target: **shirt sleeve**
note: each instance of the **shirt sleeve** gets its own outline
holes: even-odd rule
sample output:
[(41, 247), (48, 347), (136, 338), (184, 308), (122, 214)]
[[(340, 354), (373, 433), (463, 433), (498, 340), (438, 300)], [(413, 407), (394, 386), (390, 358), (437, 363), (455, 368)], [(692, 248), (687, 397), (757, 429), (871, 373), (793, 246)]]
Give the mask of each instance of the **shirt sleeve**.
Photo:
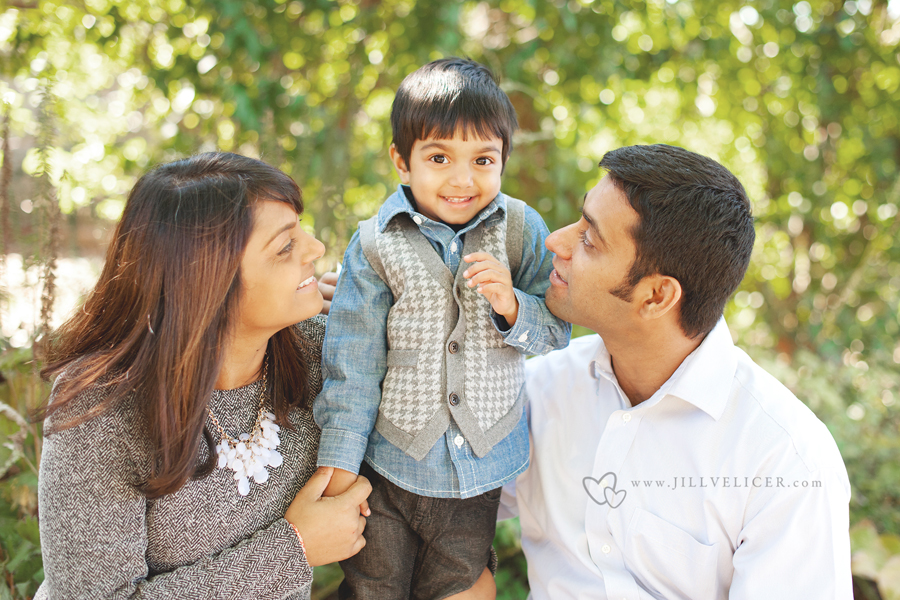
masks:
[(516, 481), (515, 479), (502, 486), (500, 502), (497, 520), (501, 521), (517, 517), (519, 513), (516, 495)]
[(323, 368), (324, 386), (314, 404), (314, 417), (322, 430), (319, 448), (318, 465), (336, 467), (356, 474), (364, 457), (369, 435), (374, 427), (381, 398), (381, 384), (387, 372), (387, 319), (393, 300), (392, 292), (370, 265), (364, 255), (357, 231), (352, 238), (344, 256), (343, 265), (330, 310), (323, 349)]
[[(233, 545), (194, 563), (163, 573), (151, 574), (145, 556), (148, 544), (147, 499), (136, 486), (138, 468), (120, 427), (110, 427), (110, 420), (103, 414), (75, 427), (54, 433), (45, 438), (39, 476), (40, 529), (45, 580), (36, 597), (54, 599), (164, 599), (191, 597), (244, 597), (279, 598), (309, 590), (312, 582), (312, 570), (293, 530), (286, 520), (280, 519)], [(172, 523), (178, 527), (217, 527), (216, 523), (188, 523)]]
[(524, 238), (522, 259), (518, 272), (513, 277), (514, 292), (519, 304), (519, 310), (515, 325), (511, 329), (503, 317), (492, 310), (492, 317), (496, 328), (504, 337), (506, 343), (525, 354), (534, 355), (543, 355), (555, 349), (561, 349), (568, 345), (571, 333), (571, 324), (554, 316), (546, 306), (544, 298), (549, 285), (549, 276), (553, 268), (552, 263), (553, 255), (544, 244), (549, 232), (544, 221), (534, 209), (526, 206), (523, 233)]
[(748, 519), (740, 534), (733, 557), (734, 573), (729, 593), (730, 600), (812, 598), (852, 600), (852, 579), (850, 567), (849, 522), (849, 483), (842, 465), (840, 469), (805, 471), (803, 481), (811, 483), (809, 487), (764, 488), (748, 507)]
[[(502, 486), (499, 510), (498, 513), (498, 521), (519, 517), (520, 512), (517, 495), (517, 482), (524, 474)], [(530, 392), (527, 397), (527, 402), (524, 409), (529, 435), (529, 465), (534, 465), (535, 457), (535, 445), (531, 419), (532, 411), (531, 404), (533, 396)], [(526, 378), (537, 371), (534, 368), (540, 364), (541, 359), (534, 359), (526, 361)], [(528, 386), (527, 379), (526, 380), (526, 387)]]

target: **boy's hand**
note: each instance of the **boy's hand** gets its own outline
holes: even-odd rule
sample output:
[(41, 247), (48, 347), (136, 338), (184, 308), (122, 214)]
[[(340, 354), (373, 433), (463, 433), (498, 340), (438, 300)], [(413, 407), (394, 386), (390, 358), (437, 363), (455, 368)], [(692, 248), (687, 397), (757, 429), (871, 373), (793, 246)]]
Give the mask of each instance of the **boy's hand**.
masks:
[(474, 264), (466, 269), (462, 276), (468, 279), (468, 287), (477, 287), (476, 291), (482, 294), (489, 301), (495, 312), (504, 317), (510, 327), (514, 326), (517, 318), (519, 305), (513, 290), (510, 270), (488, 253), (482, 252), (476, 252), (462, 257), (465, 262)]
[(345, 492), (356, 480), (358, 475), (340, 468), (335, 468), (329, 483), (325, 488), (322, 494), (324, 496), (337, 496)]
[[(329, 482), (322, 493), (323, 497), (332, 497), (342, 495), (356, 483), (360, 476), (348, 471), (338, 468), (334, 468), (333, 473)], [(360, 505), (360, 513), (366, 516), (370, 515), (367, 501), (363, 501)]]

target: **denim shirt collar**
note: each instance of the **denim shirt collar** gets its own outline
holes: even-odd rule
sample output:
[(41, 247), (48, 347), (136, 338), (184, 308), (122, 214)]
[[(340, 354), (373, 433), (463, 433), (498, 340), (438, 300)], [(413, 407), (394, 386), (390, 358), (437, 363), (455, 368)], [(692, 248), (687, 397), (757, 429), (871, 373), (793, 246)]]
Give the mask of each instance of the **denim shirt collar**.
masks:
[[(416, 223), (420, 226), (429, 225), (433, 227), (442, 227), (452, 230), (450, 226), (444, 223), (433, 220), (418, 212), (408, 198), (407, 194), (412, 195), (407, 185), (399, 184), (397, 190), (384, 203), (378, 213), (376, 222), (379, 231), (383, 232), (392, 219), (400, 214), (406, 214), (415, 221), (417, 215), (421, 221)], [(462, 235), (484, 221), (485, 227), (491, 227), (502, 221), (507, 209), (506, 195), (501, 192), (456, 234)]]

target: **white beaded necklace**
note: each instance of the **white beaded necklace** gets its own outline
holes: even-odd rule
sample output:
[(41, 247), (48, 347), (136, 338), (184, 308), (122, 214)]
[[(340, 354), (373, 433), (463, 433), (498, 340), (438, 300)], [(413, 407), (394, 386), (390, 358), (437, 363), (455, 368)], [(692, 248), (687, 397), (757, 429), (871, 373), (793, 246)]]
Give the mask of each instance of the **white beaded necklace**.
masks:
[(280, 442), (278, 434), (280, 427), (274, 422), (275, 415), (264, 410), (263, 400), (267, 385), (267, 363), (264, 356), (264, 368), (259, 396), (259, 409), (254, 427), (250, 434), (242, 433), (236, 440), (227, 434), (209, 407), (207, 407), (208, 413), (219, 434), (221, 442), (215, 447), (218, 457), (217, 468), (227, 468), (234, 471), (234, 478), (238, 483), (238, 493), (242, 496), (247, 496), (250, 488), (249, 480), (250, 476), (258, 484), (264, 484), (268, 479), (269, 475), (266, 467), (278, 468), (283, 462), (282, 456), (276, 449)]

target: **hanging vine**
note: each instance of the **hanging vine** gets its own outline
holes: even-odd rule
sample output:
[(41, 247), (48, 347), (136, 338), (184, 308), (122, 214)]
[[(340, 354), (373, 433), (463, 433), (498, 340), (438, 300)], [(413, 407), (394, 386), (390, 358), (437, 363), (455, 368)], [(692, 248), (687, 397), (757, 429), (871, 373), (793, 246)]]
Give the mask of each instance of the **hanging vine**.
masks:
[[(11, 106), (7, 103), (3, 103), (3, 116), (0, 122), (0, 155), (2, 155), (2, 166), (0, 166), (0, 290), (6, 291), (2, 284), (7, 283), (6, 272), (6, 255), (10, 247), (10, 226), (9, 222), (10, 214), (9, 206), (10, 202), (9, 193), (12, 175), (12, 164), (10, 148), (10, 120)], [(2, 331), (2, 310), (0, 310), (0, 331)]]
[(52, 181), (52, 171), (51, 156), (55, 140), (55, 121), (54, 116), (56, 100), (52, 92), (52, 84), (46, 80), (42, 85), (40, 92), (41, 99), (38, 109), (38, 126), (37, 146), (40, 175), (38, 179), (37, 202), (40, 210), (41, 232), (40, 240), (41, 252), (40, 258), (42, 288), (40, 322), (35, 333), (34, 354), (39, 361), (42, 357), (42, 351), (51, 330), (52, 311), (56, 290), (56, 269), (60, 243), (60, 211), (55, 187)]

